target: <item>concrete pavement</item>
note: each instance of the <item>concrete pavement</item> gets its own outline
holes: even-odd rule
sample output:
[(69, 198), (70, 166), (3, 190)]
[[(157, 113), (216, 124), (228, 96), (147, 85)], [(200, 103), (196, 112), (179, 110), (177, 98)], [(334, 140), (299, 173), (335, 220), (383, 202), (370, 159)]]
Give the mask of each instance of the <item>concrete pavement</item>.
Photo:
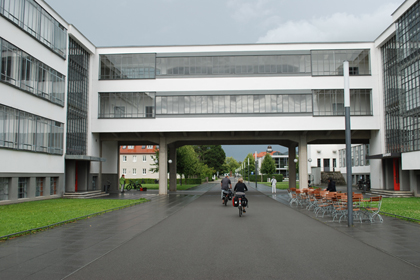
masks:
[(147, 195), (152, 201), (29, 236), (21, 237), (0, 244), (0, 279), (210, 279), (298, 279), (302, 278), (323, 279), (390, 279), (400, 277), (408, 279), (417, 279), (420, 271), (419, 267), (420, 255), (414, 248), (419, 248), (415, 242), (420, 226), (386, 217), (383, 224), (357, 224), (351, 230), (345, 225), (317, 219), (305, 210), (288, 206), (285, 191), (280, 191), (275, 196), (271, 195), (271, 188), (259, 185), (257, 190), (251, 188), (248, 196), (250, 203), (248, 211), (240, 219), (236, 207), (222, 205), (220, 198), (220, 183), (208, 183), (190, 191), (182, 191), (164, 196), (134, 191), (121, 195), (113, 195), (113, 199), (126, 199)]

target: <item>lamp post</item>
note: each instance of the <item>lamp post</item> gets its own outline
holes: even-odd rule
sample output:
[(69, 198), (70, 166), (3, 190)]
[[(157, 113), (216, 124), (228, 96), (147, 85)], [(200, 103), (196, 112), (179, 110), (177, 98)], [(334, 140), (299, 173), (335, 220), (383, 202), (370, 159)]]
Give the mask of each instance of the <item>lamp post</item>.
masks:
[(258, 165), (257, 156), (257, 151), (255, 151), (255, 188), (257, 188), (257, 163)]
[(249, 157), (247, 158), (248, 160), (248, 167), (247, 165), (248, 169), (248, 183), (250, 186), (250, 179), (249, 175), (250, 177), (249, 172)]
[(349, 77), (349, 62), (344, 60), (343, 64), (344, 78), (344, 95), (345, 117), (345, 129), (346, 151), (346, 161), (347, 183), (348, 213), (348, 228), (353, 226), (353, 210), (352, 187), (352, 176), (351, 153), (351, 136), (350, 113), (350, 100)]

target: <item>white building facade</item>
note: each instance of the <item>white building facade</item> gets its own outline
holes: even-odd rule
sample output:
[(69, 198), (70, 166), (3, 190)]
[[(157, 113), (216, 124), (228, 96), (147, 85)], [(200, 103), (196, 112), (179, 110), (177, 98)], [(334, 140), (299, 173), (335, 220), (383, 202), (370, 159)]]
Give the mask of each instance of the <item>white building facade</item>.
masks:
[[(352, 140), (354, 144), (370, 144), (370, 154), (379, 158), (371, 161), (371, 187), (381, 189), (395, 189), (390, 169), (398, 170), (401, 180), (401, 189), (409, 189), (417, 194), (420, 167), (415, 159), (420, 151), (418, 144), (418, 84), (406, 83), (409, 88), (398, 91), (400, 105), (410, 101), (408, 110), (401, 116), (395, 116), (393, 93), (394, 84), (398, 85), (390, 71), (399, 71), (414, 81), (419, 74), (408, 67), (395, 69), (392, 58), (393, 42), (406, 39), (398, 33), (405, 28), (403, 23), (418, 10), (419, 1), (407, 0), (393, 15), (395, 23), (374, 42), (224, 45), (179, 46), (96, 47), (43, 1), (22, 0), (18, 1), (0, 1), (1, 75), (0, 86), (0, 156), (3, 160), (0, 164), (0, 179), (1, 203), (49, 197), (51, 182), (57, 181), (56, 197), (65, 192), (90, 191), (110, 182), (112, 191), (117, 191), (119, 151), (120, 145), (159, 145), (159, 193), (166, 194), (166, 173), (170, 173), (170, 190), (176, 189), (176, 148), (187, 144), (279, 144), (289, 148), (289, 177), (292, 185), (296, 171), (290, 161), (298, 147), (300, 187), (306, 187), (308, 175), (308, 144), (344, 144), (344, 99), (343, 60), (350, 63), (350, 79)], [(409, 43), (414, 51), (401, 50), (414, 66), (418, 61), (418, 45)], [(41, 196), (38, 184), (44, 184)], [(175, 162), (167, 167), (168, 158)], [(392, 128), (395, 123), (404, 127)]]

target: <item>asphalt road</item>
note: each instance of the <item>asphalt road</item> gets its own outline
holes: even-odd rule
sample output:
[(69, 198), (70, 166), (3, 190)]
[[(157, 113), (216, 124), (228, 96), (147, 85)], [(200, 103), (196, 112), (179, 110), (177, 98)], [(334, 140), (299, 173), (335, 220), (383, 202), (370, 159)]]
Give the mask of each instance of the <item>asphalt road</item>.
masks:
[(419, 269), (363, 243), (268, 197), (252, 189), (248, 192), (249, 206), (246, 213), (239, 217), (237, 208), (222, 205), (220, 197), (220, 185), (216, 183), (214, 188), (180, 210), (107, 254), (70, 275), (65, 279), (325, 279), (418, 279), (420, 274)]

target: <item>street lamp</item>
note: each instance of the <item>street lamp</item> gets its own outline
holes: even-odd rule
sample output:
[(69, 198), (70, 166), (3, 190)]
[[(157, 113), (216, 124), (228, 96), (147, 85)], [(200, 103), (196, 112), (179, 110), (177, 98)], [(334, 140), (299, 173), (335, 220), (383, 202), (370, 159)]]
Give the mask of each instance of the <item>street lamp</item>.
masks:
[(171, 158), (170, 160), (169, 158), (168, 163), (171, 164), (172, 162)]

